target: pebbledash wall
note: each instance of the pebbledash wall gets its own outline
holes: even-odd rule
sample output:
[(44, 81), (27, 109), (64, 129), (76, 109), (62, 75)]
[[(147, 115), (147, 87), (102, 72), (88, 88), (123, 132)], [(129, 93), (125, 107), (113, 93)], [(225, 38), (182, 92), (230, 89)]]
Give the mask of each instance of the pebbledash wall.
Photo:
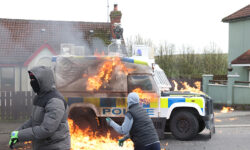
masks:
[[(250, 19), (247, 19), (249, 20), (245, 20), (232, 22), (229, 23), (229, 46), (228, 61), (229, 65), (234, 59), (238, 57), (245, 52), (250, 49), (250, 41), (249, 43), (250, 35)], [(239, 74), (240, 76), (238, 80), (243, 81), (250, 81), (250, 75), (249, 71), (246, 67), (242, 66), (232, 66), (233, 69), (232, 72), (228, 72), (231, 74)]]
[(246, 105), (244, 104), (250, 105), (250, 85), (248, 84), (242, 85), (234, 83), (236, 82), (234, 81), (239, 80), (240, 76), (238, 75), (227, 75), (228, 79), (226, 84), (214, 84), (211, 82), (209, 81), (213, 80), (213, 75), (203, 75), (203, 91), (213, 99), (215, 104), (232, 105)]
[[(28, 73), (27, 71), (33, 67), (36, 66), (40, 65), (47, 66), (51, 66), (51, 61), (52, 57), (54, 54), (49, 51), (47, 47), (44, 47), (39, 54), (38, 54), (26, 65), (21, 66), (13, 67), (14, 71), (14, 82), (15, 88), (14, 86), (14, 91), (32, 91), (32, 90), (30, 86)], [(0, 88), (1, 90), (1, 86), (0, 84)]]
[[(249, 62), (249, 57), (245, 57), (248, 59), (242, 64), (232, 64), (231, 69), (233, 71), (229, 71), (227, 77), (227, 81), (219, 81), (220, 83), (213, 81), (213, 75), (203, 75), (203, 91), (213, 99), (215, 104), (236, 105), (250, 105), (250, 70), (249, 63), (244, 64), (245, 62)], [(250, 41), (249, 43), (250, 35), (250, 17), (249, 19), (250, 11), (250, 5), (247, 6), (222, 19), (222, 22), (229, 23), (229, 43), (228, 60), (228, 64), (231, 65), (232, 61), (236, 59), (250, 49)]]

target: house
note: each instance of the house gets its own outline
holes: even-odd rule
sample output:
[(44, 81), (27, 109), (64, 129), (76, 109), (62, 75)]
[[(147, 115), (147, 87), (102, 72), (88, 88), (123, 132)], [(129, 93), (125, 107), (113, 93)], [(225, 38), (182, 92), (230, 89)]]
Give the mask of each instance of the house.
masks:
[(17, 19), (8, 19), (0, 18), (0, 91), (30, 91), (29, 80), (27, 70), (37, 65), (41, 65), (50, 66), (52, 56), (60, 54), (62, 52), (70, 50), (73, 53), (77, 55), (91, 55), (95, 52), (106, 52), (107, 48), (111, 41), (115, 36), (113, 32), (115, 23), (120, 23), (121, 13), (117, 8), (116, 4), (113, 11), (110, 13), (111, 22), (84, 22), (62, 21), (29, 20)]
[(239, 76), (238, 80), (243, 81), (250, 81), (250, 5), (247, 5), (247, 6), (226, 17), (222, 19), (222, 22), (229, 23), (229, 46), (228, 59), (228, 63), (231, 64), (232, 68), (232, 72), (229, 72), (229, 74), (238, 74)]
[(203, 75), (203, 91), (209, 95), (213, 99), (215, 104), (219, 104), (231, 106), (232, 105), (239, 105), (243, 107), (250, 105), (249, 96), (250, 98), (250, 39), (250, 5), (249, 5), (222, 19), (222, 23), (223, 22), (229, 23), (229, 42), (228, 63), (229, 65), (227, 79), (221, 80), (215, 80), (213, 75)]

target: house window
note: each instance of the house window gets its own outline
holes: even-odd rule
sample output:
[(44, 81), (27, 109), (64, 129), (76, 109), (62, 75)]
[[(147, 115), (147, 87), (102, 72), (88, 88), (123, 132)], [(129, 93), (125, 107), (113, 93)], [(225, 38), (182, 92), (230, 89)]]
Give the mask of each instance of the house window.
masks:
[(14, 72), (14, 68), (10, 67), (6, 67), (8, 68), (1, 68), (0, 72), (1, 74), (0, 73), (1, 77), (1, 91), (14, 91), (15, 87), (15, 81)]

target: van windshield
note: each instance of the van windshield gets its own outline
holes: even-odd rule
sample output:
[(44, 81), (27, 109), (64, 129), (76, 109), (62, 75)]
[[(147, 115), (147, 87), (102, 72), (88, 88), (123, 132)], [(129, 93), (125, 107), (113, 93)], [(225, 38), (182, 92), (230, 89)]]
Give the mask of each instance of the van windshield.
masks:
[(156, 92), (156, 86), (154, 81), (151, 75), (129, 75), (128, 78), (128, 91), (131, 92), (135, 89), (138, 88), (139, 88), (144, 91), (152, 92)]

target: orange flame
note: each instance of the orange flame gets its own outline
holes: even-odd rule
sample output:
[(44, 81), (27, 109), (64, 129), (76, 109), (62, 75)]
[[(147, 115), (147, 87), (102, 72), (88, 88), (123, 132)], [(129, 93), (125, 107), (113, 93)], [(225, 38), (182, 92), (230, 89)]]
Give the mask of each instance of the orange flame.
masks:
[(27, 150), (32, 148), (32, 144), (31, 146), (32, 142), (33, 141), (24, 141), (26, 142), (18, 143), (16, 147), (13, 148), (13, 150)]
[(178, 83), (174, 80), (173, 79), (174, 87), (174, 91), (178, 91)]
[(147, 93), (145, 90), (144, 92), (141, 88), (137, 88), (132, 91), (133, 92), (137, 93), (140, 99), (140, 103), (147, 104), (149, 104), (151, 102), (155, 102), (156, 101), (157, 103), (157, 98), (156, 93)]
[(75, 125), (72, 119), (68, 119), (69, 127), (70, 127), (71, 143), (71, 150), (114, 150), (123, 150), (121, 149), (132, 150), (133, 148), (133, 142), (129, 140), (124, 142), (124, 143), (123, 147), (119, 147), (118, 144), (118, 139), (114, 139), (110, 137), (110, 132), (108, 132), (106, 136), (98, 136), (92, 132), (89, 128), (85, 130), (81, 130), (76, 124)]
[(193, 87), (192, 87), (186, 82), (181, 82), (182, 86), (184, 86), (184, 88), (180, 88), (182, 89), (178, 90), (178, 83), (174, 80), (173, 79), (174, 86), (175, 84), (174, 91), (179, 91), (183, 92), (187, 91), (196, 93), (205, 94), (205, 93), (201, 91), (201, 82), (199, 81), (197, 81), (194, 83), (197, 88)]
[(105, 61), (99, 69), (98, 72), (98, 74), (94, 76), (88, 78), (87, 85), (87, 91), (90, 91), (99, 90), (101, 86), (105, 83), (108, 83), (111, 79), (112, 74), (115, 68), (118, 68), (118, 70), (121, 74), (121, 72), (127, 75), (129, 73), (135, 70), (133, 69), (126, 68), (126, 67), (121, 61), (119, 57), (115, 57), (111, 58), (109, 57), (108, 56), (107, 61)]
[(223, 113), (227, 113), (231, 111), (234, 111), (234, 108), (230, 107), (225, 107), (223, 106), (222, 110), (219, 112)]
[(221, 122), (223, 121), (219, 119), (215, 119), (215, 122)]
[(94, 56), (99, 57), (101, 57), (105, 55), (103, 50), (102, 53), (98, 53), (97, 50), (94, 52)]

